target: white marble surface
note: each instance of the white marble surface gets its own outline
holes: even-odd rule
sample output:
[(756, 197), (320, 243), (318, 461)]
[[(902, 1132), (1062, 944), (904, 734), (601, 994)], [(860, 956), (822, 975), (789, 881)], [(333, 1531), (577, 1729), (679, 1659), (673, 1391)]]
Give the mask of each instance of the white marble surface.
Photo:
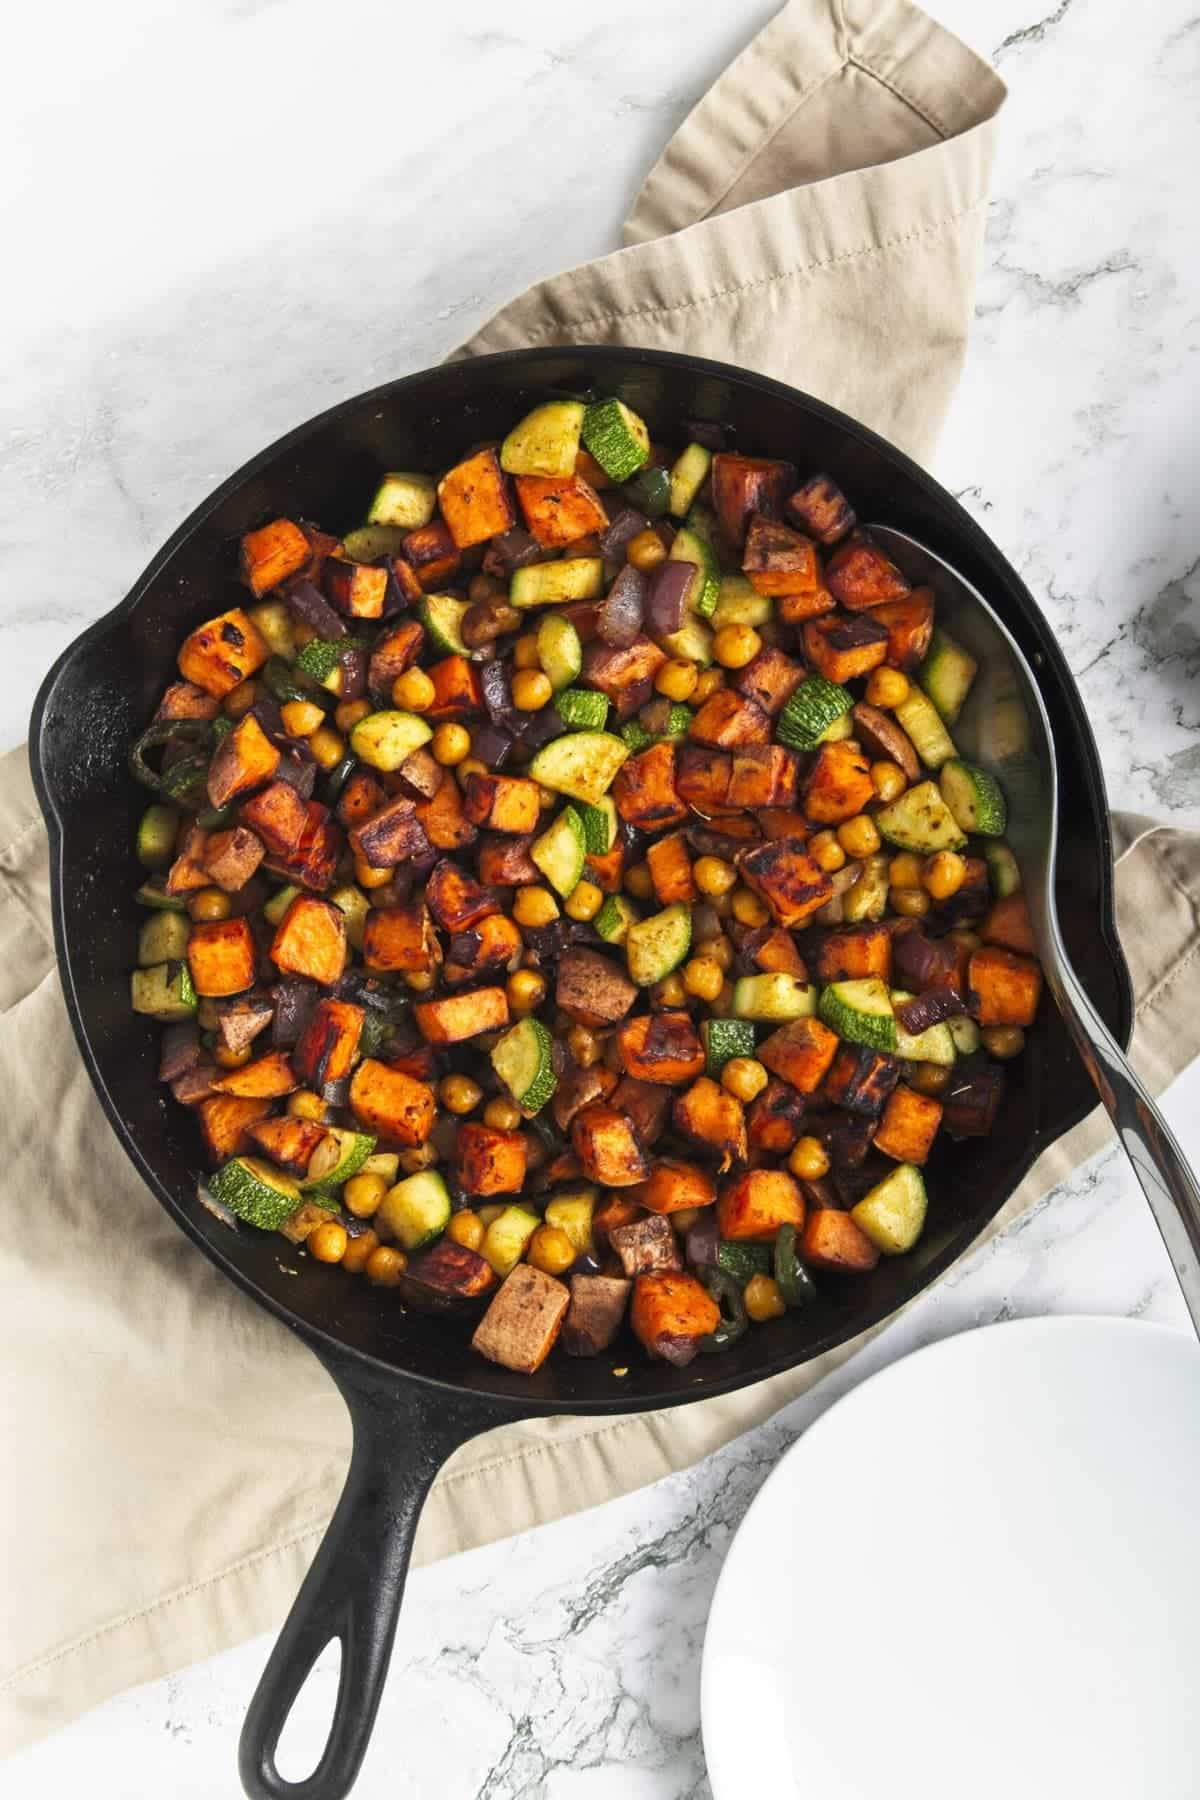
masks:
[[(672, 128), (773, 6), (613, 0), (601, 11), (520, 1), (424, 9), (358, 0), (125, 0), (113, 10), (69, 0), (6, 21), (11, 81), (0, 117), (1, 216), (8, 271), (0, 296), (6, 370), (0, 400), (0, 632), (9, 677), (0, 689), (0, 748), (19, 741), (37, 679), (79, 628), (111, 605), (198, 497), (261, 444), (328, 403), (439, 356), (532, 278), (611, 247), (630, 196)], [(1194, 191), (1200, 35), (1194, 0), (1158, 0), (1135, 15), (1111, 0), (940, 0), (937, 15), (997, 62), (1011, 87), (969, 365), (935, 467), (1021, 568), (1059, 630), (1094, 719), (1113, 804), (1200, 823), (1200, 640), (1195, 386), (1197, 255)], [(698, 1734), (698, 1658), (708, 1600), (729, 1534), (779, 1450), (846, 1386), (917, 1343), (1000, 1317), (1052, 1311), (1115, 1312), (1183, 1322), (1182, 1307), (1132, 1177), (1112, 1150), (963, 1267), (818, 1393), (699, 1467), (591, 1514), (419, 1573), (412, 1581), (375, 1742), (357, 1792), (375, 1796), (676, 1800), (708, 1794)], [(112, 1702), (4, 1767), (0, 1787), (15, 1800), (46, 1800), (82, 1786), (98, 1800), (232, 1796), (239, 1715), (268, 1648), (264, 1639)], [(1200, 1069), (1177, 1083), (1171, 1109), (1192, 1152), (1200, 1155)], [(297, 1730), (293, 1774), (316, 1746), (317, 1704)]]

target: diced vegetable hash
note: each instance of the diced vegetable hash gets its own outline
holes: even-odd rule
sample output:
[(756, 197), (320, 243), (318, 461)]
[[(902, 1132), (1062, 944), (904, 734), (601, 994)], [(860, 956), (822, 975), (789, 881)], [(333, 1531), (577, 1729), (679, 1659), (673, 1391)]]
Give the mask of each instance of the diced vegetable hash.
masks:
[(936, 601), (873, 543), (831, 475), (692, 442), (665, 449), (618, 398), (544, 404), (446, 471), (383, 471), (357, 525), (339, 538), (304, 520), (266, 520), (240, 543), (245, 600), (190, 632), (155, 717), (131, 751), (131, 772), (155, 794), (136, 835), (143, 907), (132, 1008), (163, 1025), (160, 1078), (195, 1116), (210, 1198), (230, 1218), (372, 1283), (386, 1303), (458, 1316), (480, 1356), (530, 1374), (552, 1353), (628, 1361), (622, 1337), (680, 1367), (913, 1248), (924, 1228), (941, 1142), (991, 1132), (1003, 1103), (1005, 1071), (1037, 1014), (1042, 981), (998, 782), (959, 756), (952, 736), (977, 668), (937, 620)]

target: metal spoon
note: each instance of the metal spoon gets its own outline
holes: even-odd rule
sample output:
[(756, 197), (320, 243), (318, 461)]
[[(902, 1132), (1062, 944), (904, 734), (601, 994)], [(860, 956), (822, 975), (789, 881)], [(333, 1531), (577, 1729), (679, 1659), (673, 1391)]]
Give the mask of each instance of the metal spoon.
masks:
[(954, 732), (956, 744), (971, 760), (993, 773), (1005, 789), (1009, 804), (1007, 839), (1019, 866), (1033, 931), (1045, 978), (1075, 1046), (1109, 1114), (1155, 1218), (1196, 1329), (1200, 1336), (1200, 1188), (1165, 1120), (1090, 1001), (1071, 964), (1060, 933), (1055, 897), (1058, 791), (1057, 763), (1050, 722), (1034, 674), (1020, 648), (986, 599), (952, 567), (905, 532), (874, 524), (868, 531), (915, 582), (931, 585), (937, 594), (939, 622), (979, 661), (979, 671)]

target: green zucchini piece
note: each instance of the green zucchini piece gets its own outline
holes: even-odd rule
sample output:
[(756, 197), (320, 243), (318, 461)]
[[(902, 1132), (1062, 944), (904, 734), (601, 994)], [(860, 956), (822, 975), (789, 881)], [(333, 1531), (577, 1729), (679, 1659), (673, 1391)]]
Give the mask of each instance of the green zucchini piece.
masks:
[(186, 902), (183, 896), (168, 895), (160, 880), (148, 880), (139, 887), (134, 898), (140, 905), (154, 909), (178, 913), (186, 911)]
[(602, 731), (607, 717), (609, 702), (606, 696), (598, 691), (579, 688), (567, 688), (556, 695), (555, 706), (563, 722), (570, 730)]
[(951, 758), (942, 767), (939, 779), (940, 792), (955, 821), (962, 831), (990, 837), (1002, 837), (1007, 825), (1007, 806), (1003, 790), (993, 776), (985, 770), (958, 758)]
[(574, 473), (585, 411), (584, 405), (576, 401), (554, 401), (538, 406), (521, 420), (503, 441), (500, 454), (501, 467), (510, 474), (549, 477), (569, 477)]
[(830, 729), (849, 716), (855, 702), (853, 697), (844, 687), (814, 673), (806, 677), (788, 699), (777, 720), (775, 736), (777, 741), (791, 749), (804, 751), (814, 748)]
[(705, 621), (693, 614), (686, 614), (681, 628), (676, 632), (666, 635), (660, 640), (661, 646), (674, 658), (691, 661), (701, 667), (707, 667), (713, 663), (713, 632)]
[(577, 557), (557, 561), (531, 564), (516, 570), (510, 579), (510, 601), (514, 607), (520, 609), (599, 598), (603, 591), (603, 563), (601, 558)]
[(397, 710), (381, 710), (367, 715), (356, 723), (350, 734), (350, 747), (354, 755), (363, 763), (382, 772), (394, 772), (414, 751), (430, 741), (433, 735), (432, 728), (424, 719), (413, 713)]
[(340, 668), (342, 652), (349, 648), (366, 648), (367, 639), (360, 636), (348, 636), (334, 640), (312, 639), (299, 650), (295, 659), (295, 667), (322, 684), (326, 683), (334, 670)]
[(670, 469), (669, 510), (676, 518), (685, 518), (709, 475), (713, 454), (701, 444), (689, 443)]
[(285, 603), (281, 600), (269, 600), (249, 609), (248, 616), (266, 642), (272, 654), (290, 662), (296, 655), (293, 623)]
[(594, 1187), (583, 1187), (576, 1190), (558, 1193), (546, 1206), (544, 1215), (546, 1223), (555, 1226), (564, 1231), (578, 1255), (592, 1255), (595, 1251), (592, 1223), (598, 1192)]
[(163, 910), (154, 913), (140, 928), (138, 939), (138, 963), (140, 968), (148, 968), (158, 964), (180, 962), (185, 957), (191, 926), (185, 914)]
[(374, 1218), (409, 1254), (423, 1248), (441, 1235), (449, 1221), (452, 1209), (450, 1196), (443, 1178), (435, 1170), (425, 1169), (399, 1182), (386, 1193)]
[(359, 1173), (381, 1174), (390, 1185), (395, 1184), (398, 1176), (399, 1156), (394, 1152), (375, 1152), (367, 1158)]
[(136, 853), (139, 861), (150, 870), (167, 868), (174, 859), (174, 848), (180, 815), (174, 808), (157, 802), (146, 809), (139, 823), (136, 841)]
[(299, 1186), (290, 1177), (260, 1158), (248, 1156), (239, 1156), (224, 1164), (208, 1181), (209, 1192), (240, 1219), (262, 1230), (278, 1230), (302, 1202)]
[(773, 613), (772, 598), (758, 594), (744, 575), (734, 574), (723, 574), (720, 579), (718, 598), (711, 620), (714, 631), (729, 625), (747, 625), (757, 628), (769, 621)]
[(264, 916), (268, 923), (277, 926), (282, 920), (292, 902), (302, 890), (296, 884), (286, 884), (271, 895), (263, 908)]
[(198, 1008), (198, 1000), (186, 961), (167, 962), (133, 971), (131, 978), (131, 1005), (133, 1011), (164, 1023), (186, 1020), (194, 1015)]
[(570, 619), (557, 614), (548, 614), (539, 623), (536, 636), (537, 653), (541, 666), (556, 694), (569, 687), (581, 674), (583, 658), (581, 641), (577, 629)]
[(720, 1240), (717, 1249), (717, 1266), (744, 1287), (755, 1274), (769, 1274), (772, 1260), (772, 1248), (770, 1244), (742, 1241)]
[(613, 482), (625, 482), (650, 460), (650, 436), (644, 421), (620, 400), (611, 397), (588, 406), (584, 412), (581, 433), (584, 446)]
[(637, 923), (639, 915), (625, 895), (609, 895), (593, 921), (593, 928), (605, 941), (618, 945), (623, 944), (631, 926)]
[(439, 655), (470, 655), (469, 649), (462, 637), (461, 628), (463, 619), (470, 608), (469, 602), (451, 594), (440, 593), (428, 595), (419, 607), (419, 616), (428, 636), (431, 649)]
[(587, 854), (601, 856), (612, 850), (616, 842), (618, 831), (618, 817), (614, 803), (609, 795), (604, 795), (594, 805), (581, 802), (577, 809), (584, 831), (585, 845)]
[[(281, 705), (298, 700), (313, 702), (328, 711), (336, 707), (338, 697), (293, 664), (273, 655), (261, 671), (261, 677), (268, 690)], [(214, 729), (223, 722), (232, 730), (233, 720), (218, 718), (214, 723)]]
[(501, 1279), (508, 1275), (521, 1259), (534, 1233), (542, 1222), (539, 1215), (519, 1205), (509, 1204), (488, 1224), (480, 1252)]
[(685, 600), (685, 607), (698, 617), (706, 619), (715, 612), (720, 590), (720, 572), (712, 547), (692, 525), (688, 524), (679, 529), (670, 548), (670, 558), (694, 564), (697, 572), (690, 583)]
[(667, 976), (685, 960), (691, 944), (692, 926), (690, 906), (680, 901), (630, 926), (624, 940), (630, 977), (637, 985), (648, 987)]
[(532, 860), (558, 894), (564, 898), (571, 893), (582, 877), (585, 863), (586, 843), (583, 824), (574, 808), (569, 804), (531, 845), (530, 854)]
[(530, 777), (556, 792), (595, 805), (606, 794), (618, 771), (629, 755), (628, 747), (618, 737), (606, 732), (580, 731), (568, 733), (544, 746), (535, 754), (528, 767)]
[(957, 1054), (963, 1056), (968, 1056), (977, 1052), (981, 1046), (981, 1030), (974, 1020), (965, 1015), (960, 1015), (945, 1021), (946, 1026)]
[(934, 782), (927, 780), (913, 786), (875, 814), (875, 824), (882, 837), (900, 849), (922, 854), (931, 854), (941, 850), (960, 850), (965, 848), (967, 840)]
[(1022, 882), (1020, 870), (1010, 847), (1005, 843), (990, 843), (985, 847), (984, 854), (988, 867), (991, 890), (997, 898), (1004, 899), (1021, 890)]
[(861, 1044), (877, 1051), (890, 1052), (896, 1049), (897, 1026), (888, 989), (878, 977), (869, 977), (830, 984), (821, 993), (818, 1011), (823, 1022), (845, 1041)]
[(651, 746), (657, 741), (653, 734), (647, 731), (637, 719), (630, 719), (623, 722), (619, 728), (621, 741), (625, 744), (630, 752), (635, 754)]
[(367, 512), (366, 524), (399, 527), (406, 531), (421, 528), (430, 522), (436, 509), (437, 491), (435, 478), (422, 473), (390, 472), (385, 474)]
[(546, 1026), (533, 1017), (527, 1017), (508, 1030), (497, 1040), (490, 1053), (492, 1068), (526, 1115), (537, 1114), (552, 1096), (557, 1085), (553, 1067), (552, 1040)]
[(818, 740), (818, 745), (848, 739), (853, 735), (853, 724), (852, 715), (848, 713), (834, 720), (832, 724), (822, 732)]
[[(335, 888), (328, 893), (328, 900), (339, 909), (345, 917), (347, 938), (352, 948), (360, 951), (362, 947), (365, 923), (370, 911), (370, 904), (365, 893), (356, 883), (349, 883)], [(364, 1049), (363, 1054), (371, 1054)]]
[[(907, 1061), (929, 1062), (944, 1067), (952, 1066), (957, 1056), (957, 1041), (950, 1025), (961, 1023), (956, 1020), (935, 1024), (916, 1036), (906, 1032), (897, 1020), (894, 1054)], [(902, 990), (892, 990), (891, 997), (893, 1008), (912, 998), (911, 994)], [(973, 1026), (974, 1022), (963, 1017), (961, 1024)], [(978, 1047), (978, 1033), (976, 1028), (976, 1047)]]
[(935, 771), (956, 754), (956, 748), (935, 706), (919, 688), (912, 686), (905, 700), (894, 709), (896, 720), (909, 737), (922, 763)]
[(662, 739), (669, 741), (679, 741), (686, 737), (695, 714), (695, 710), (683, 703), (676, 702), (671, 704), (665, 729), (661, 735)]
[(850, 1217), (885, 1255), (902, 1255), (915, 1245), (923, 1230), (927, 1211), (927, 1198), (924, 1180), (920, 1169), (913, 1165), (900, 1164), (851, 1208)]
[(376, 1140), (373, 1136), (346, 1128), (329, 1127), (325, 1137), (314, 1152), (304, 1178), (299, 1184), (302, 1190), (338, 1187), (353, 1176), (361, 1173), (369, 1157), (374, 1153)]
[(774, 1278), (786, 1305), (791, 1308), (798, 1309), (808, 1305), (817, 1297), (817, 1289), (807, 1269), (800, 1261), (796, 1252), (796, 1227), (788, 1222), (778, 1229), (774, 1246)]
[(667, 470), (657, 465), (647, 465), (622, 486), (622, 494), (629, 503), (651, 520), (663, 517), (669, 510), (671, 483)]
[(753, 1058), (756, 1046), (754, 1026), (746, 1018), (708, 1018), (701, 1023), (701, 1036), (706, 1056), (706, 1074), (717, 1081), (726, 1063), (734, 1058), (745, 1057)]
[(918, 683), (932, 701), (945, 724), (952, 727), (957, 721), (978, 669), (977, 661), (960, 645), (939, 627), (934, 628), (928, 653), (917, 675)]
[(406, 528), (384, 524), (369, 524), (357, 528), (348, 533), (342, 542), (341, 550), (349, 560), (365, 564), (374, 563), (384, 556), (392, 557), (402, 553)]
[(733, 987), (732, 1012), (739, 1019), (764, 1022), (785, 1022), (816, 1015), (818, 994), (816, 987), (784, 972), (769, 972), (737, 979)]

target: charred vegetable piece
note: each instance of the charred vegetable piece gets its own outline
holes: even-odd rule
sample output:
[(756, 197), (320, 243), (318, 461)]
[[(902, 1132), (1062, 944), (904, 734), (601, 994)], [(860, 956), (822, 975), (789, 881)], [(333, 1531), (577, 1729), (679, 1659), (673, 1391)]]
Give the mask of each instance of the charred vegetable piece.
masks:
[(826, 1208), (809, 1211), (802, 1235), (802, 1250), (805, 1263), (811, 1267), (839, 1272), (865, 1273), (875, 1267), (879, 1257), (879, 1249), (847, 1212)]
[(210, 695), (222, 698), (265, 663), (270, 653), (269, 646), (242, 609), (233, 609), (203, 624), (186, 639), (178, 654), (178, 667), (186, 680)]
[(569, 1303), (569, 1291), (561, 1282), (526, 1263), (518, 1263), (504, 1281), (472, 1338), (472, 1346), (489, 1360), (524, 1374), (534, 1374), (549, 1354), (561, 1330)]
[[(328, 901), (301, 893), (290, 904), (277, 929), (270, 948), (270, 956), (282, 973), (303, 977), (324, 986), (331, 986), (340, 979), (345, 966), (347, 947), (345, 919), (340, 910)], [(230, 921), (244, 925), (246, 921)], [(239, 991), (230, 987), (227, 992)]]
[(641, 1275), (635, 1280), (630, 1320), (635, 1335), (649, 1354), (681, 1367), (692, 1361), (704, 1340), (718, 1329), (722, 1319), (717, 1303), (695, 1277), (684, 1273), (659, 1272)]
[(573, 1120), (571, 1130), (572, 1142), (585, 1176), (605, 1187), (616, 1188), (633, 1186), (647, 1177), (649, 1171), (634, 1128), (629, 1118), (606, 1103), (593, 1103), (580, 1111)]
[(495, 451), (487, 448), (453, 467), (438, 485), (437, 499), (455, 547), (460, 550), (486, 541), (511, 529), (517, 523), (510, 488)]
[(567, 1354), (578, 1357), (598, 1355), (612, 1344), (623, 1323), (633, 1285), (630, 1280), (609, 1276), (577, 1274), (570, 1278), (570, 1302), (562, 1330), (562, 1345)]
[(349, 1102), (356, 1119), (369, 1131), (395, 1144), (411, 1147), (424, 1142), (432, 1129), (435, 1115), (434, 1095), (429, 1086), (401, 1070), (372, 1058), (364, 1058), (358, 1065), (350, 1084)]

